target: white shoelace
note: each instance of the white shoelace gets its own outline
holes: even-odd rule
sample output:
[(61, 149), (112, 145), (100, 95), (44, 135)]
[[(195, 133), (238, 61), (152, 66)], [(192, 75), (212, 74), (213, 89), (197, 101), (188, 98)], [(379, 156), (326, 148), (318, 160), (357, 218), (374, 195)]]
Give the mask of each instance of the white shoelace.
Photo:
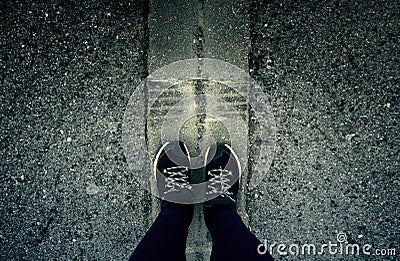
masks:
[(208, 174), (209, 175), (211, 176), (206, 194), (208, 195), (213, 194), (223, 194), (231, 196), (233, 194), (228, 190), (230, 187), (230, 183), (232, 175), (232, 172), (228, 170), (222, 169), (213, 169), (215, 170), (210, 170)]
[(172, 167), (164, 169), (163, 172), (166, 177), (165, 182), (166, 191), (164, 193), (166, 194), (171, 192), (175, 192), (179, 191), (184, 188), (191, 190), (192, 190), (192, 186), (189, 184), (188, 179), (187, 172), (188, 174), (188, 168), (183, 166), (175, 166), (177, 167)]

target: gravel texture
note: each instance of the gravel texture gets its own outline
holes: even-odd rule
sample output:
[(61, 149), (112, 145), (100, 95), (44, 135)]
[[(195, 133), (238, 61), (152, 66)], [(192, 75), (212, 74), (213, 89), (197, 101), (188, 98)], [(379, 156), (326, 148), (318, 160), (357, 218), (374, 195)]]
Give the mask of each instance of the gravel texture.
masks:
[(148, 196), (129, 175), (122, 151), (121, 138), (122, 117), (129, 97), (134, 88), (145, 75), (146, 32), (145, 27), (146, 2), (141, 1), (1, 1), (1, 83), (0, 102), (1, 128), (0, 205), (0, 260), (126, 260), (136, 243), (147, 228)]
[[(345, 233), (349, 243), (362, 245), (371, 244), (374, 248), (396, 248), (398, 257), (400, 239), (399, 220), (400, 151), (399, 126), (400, 43), (399, 32), (400, 6), (398, 1), (368, 1), (305, 1), (300, 3), (296, 1), (254, 1), (252, 7), (252, 43), (251, 70), (253, 77), (263, 85), (265, 91), (270, 97), (278, 130), (275, 160), (264, 183), (248, 196), (251, 225), (258, 237), (272, 243), (299, 244), (312, 243), (320, 245), (329, 241), (337, 243), (337, 233)], [(295, 257), (289, 255), (289, 259), (317, 260), (333, 258), (343, 258), (347, 260), (369, 259), (369, 256), (305, 256)], [(279, 257), (275, 248), (274, 256)]]

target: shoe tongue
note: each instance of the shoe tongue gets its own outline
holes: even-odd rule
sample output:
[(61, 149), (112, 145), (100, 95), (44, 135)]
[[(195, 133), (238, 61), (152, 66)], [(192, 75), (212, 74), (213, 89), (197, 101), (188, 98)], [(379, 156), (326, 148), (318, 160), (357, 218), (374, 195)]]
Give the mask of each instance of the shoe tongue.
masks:
[[(215, 162), (210, 164), (211, 170), (224, 169), (226, 168), (229, 161), (229, 155), (225, 152), (217, 152), (218, 154), (213, 157), (212, 162)], [(228, 158), (228, 160), (224, 160), (223, 158), (224, 156)]]
[(188, 156), (184, 154), (184, 153), (179, 146), (175, 146), (166, 151), (166, 153), (169, 159), (173, 161), (176, 165), (181, 166), (187, 166), (188, 162)]

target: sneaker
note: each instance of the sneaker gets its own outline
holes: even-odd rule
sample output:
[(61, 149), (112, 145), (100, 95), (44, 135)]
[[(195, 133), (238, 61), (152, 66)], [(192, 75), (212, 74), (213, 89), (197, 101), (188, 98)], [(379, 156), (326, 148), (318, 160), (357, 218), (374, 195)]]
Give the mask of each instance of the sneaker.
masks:
[(205, 165), (207, 185), (206, 192), (206, 202), (204, 203), (204, 207), (210, 207), (218, 205), (227, 205), (236, 208), (236, 202), (239, 189), (239, 183), (241, 172), (241, 166), (237, 155), (228, 144), (219, 143), (209, 147), (206, 152), (205, 159)]
[(167, 142), (161, 147), (156, 156), (154, 163), (154, 176), (157, 183), (157, 187), (160, 198), (166, 201), (180, 203), (190, 202), (192, 191), (192, 187), (190, 184), (190, 172), (189, 168), (190, 164), (190, 158), (188, 150), (185, 144), (180, 141), (175, 142)]

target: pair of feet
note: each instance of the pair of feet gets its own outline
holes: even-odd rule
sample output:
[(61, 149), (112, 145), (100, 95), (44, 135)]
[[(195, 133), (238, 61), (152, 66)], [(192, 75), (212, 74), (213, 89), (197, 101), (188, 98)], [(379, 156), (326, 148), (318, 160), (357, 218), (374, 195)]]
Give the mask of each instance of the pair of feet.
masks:
[[(196, 171), (191, 169), (191, 160), (188, 149), (184, 143), (180, 141), (168, 142), (163, 145), (158, 152), (154, 162), (154, 174), (157, 184), (159, 195), (164, 201), (179, 203), (193, 203), (194, 198), (199, 198), (199, 195), (195, 195), (198, 191), (193, 187), (199, 185), (191, 183), (192, 172)], [(205, 184), (204, 203), (204, 207), (210, 207), (216, 205), (225, 205), (236, 208), (237, 195), (239, 188), (239, 183), (241, 172), (240, 162), (236, 154), (228, 144), (218, 143), (208, 147), (204, 156), (203, 168), (205, 172)]]

